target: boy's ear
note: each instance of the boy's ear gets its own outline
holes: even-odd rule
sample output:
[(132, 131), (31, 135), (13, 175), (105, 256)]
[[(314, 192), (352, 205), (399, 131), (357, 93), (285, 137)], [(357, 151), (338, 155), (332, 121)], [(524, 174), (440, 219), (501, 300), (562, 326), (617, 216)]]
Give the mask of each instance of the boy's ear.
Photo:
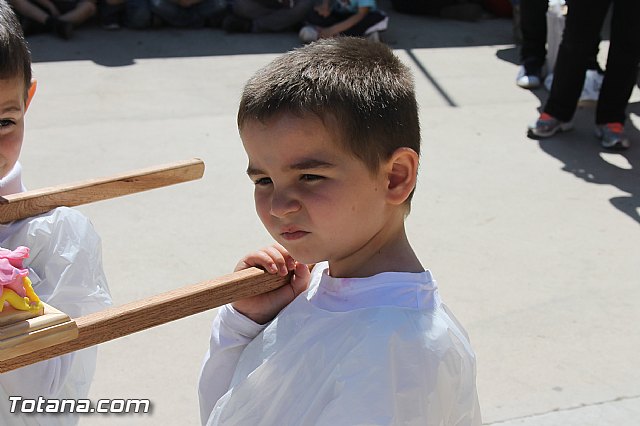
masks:
[(29, 88), (25, 107), (25, 111), (28, 109), (29, 105), (35, 94), (37, 86), (37, 80), (33, 79), (32, 78), (31, 84)]
[(392, 205), (399, 205), (404, 203), (410, 195), (416, 185), (419, 160), (418, 154), (412, 148), (402, 147), (394, 151), (387, 163), (387, 174), (388, 178), (387, 199)]

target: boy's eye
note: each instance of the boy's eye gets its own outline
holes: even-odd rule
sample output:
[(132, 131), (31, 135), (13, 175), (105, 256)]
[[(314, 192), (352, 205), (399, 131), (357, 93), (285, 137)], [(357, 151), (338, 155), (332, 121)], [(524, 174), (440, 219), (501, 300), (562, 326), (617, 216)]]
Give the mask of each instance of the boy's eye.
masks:
[(8, 119), (0, 119), (0, 129), (3, 129), (7, 127), (11, 126), (15, 124), (15, 121)]
[(305, 181), (315, 181), (324, 179), (324, 177), (322, 176), (310, 174), (303, 174), (302, 176), (301, 174), (300, 180)]
[(267, 177), (263, 177), (265, 178), (259, 178), (253, 181), (256, 186), (259, 186), (268, 185), (272, 183), (271, 179)]

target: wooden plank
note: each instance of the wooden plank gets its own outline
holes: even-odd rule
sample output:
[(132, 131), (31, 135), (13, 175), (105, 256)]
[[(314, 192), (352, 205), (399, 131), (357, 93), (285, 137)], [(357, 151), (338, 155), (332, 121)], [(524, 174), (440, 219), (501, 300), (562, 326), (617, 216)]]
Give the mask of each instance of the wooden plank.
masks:
[(18, 357), (26, 353), (30, 353), (43, 348), (66, 341), (69, 341), (76, 338), (78, 334), (78, 329), (76, 323), (70, 319), (70, 317), (56, 309), (44, 303), (44, 313), (39, 316), (25, 320), (15, 322), (12, 324), (0, 328), (0, 359), (8, 359)]
[(34, 190), (0, 197), (0, 224), (44, 213), (61, 206), (71, 207), (157, 188), (198, 179), (204, 175), (204, 162), (198, 158), (164, 165), (142, 169), (133, 172), (68, 184)]
[(288, 283), (291, 274), (285, 277), (269, 274), (257, 268), (249, 268), (216, 279), (177, 289), (141, 300), (108, 309), (75, 319), (79, 333), (76, 339), (58, 344), (15, 357), (8, 357), (0, 361), (0, 374), (8, 371), (121, 337), (159, 325), (208, 310), (241, 299), (270, 291)]

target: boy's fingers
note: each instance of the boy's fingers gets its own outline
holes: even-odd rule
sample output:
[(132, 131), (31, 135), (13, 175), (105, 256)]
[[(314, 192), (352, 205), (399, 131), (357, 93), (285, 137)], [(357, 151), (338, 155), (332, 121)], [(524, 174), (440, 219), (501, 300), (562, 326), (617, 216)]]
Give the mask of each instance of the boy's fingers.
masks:
[(295, 260), (282, 245), (277, 242), (273, 244), (273, 247), (279, 251), (285, 259), (288, 270), (294, 270), (296, 264)]
[(264, 268), (267, 272), (274, 273), (278, 272), (279, 269), (276, 263), (270, 254), (264, 251), (258, 251), (247, 256), (239, 262), (235, 269), (237, 271), (257, 266)]
[(277, 267), (277, 272), (281, 275), (285, 275), (288, 273), (288, 269), (285, 257), (281, 251), (279, 251), (277, 247), (273, 246), (268, 246), (264, 250), (271, 258)]
[(310, 272), (307, 265), (300, 263), (296, 263), (295, 268), (295, 272), (291, 280), (291, 286), (294, 292), (295, 296), (297, 296), (308, 288), (310, 280)]

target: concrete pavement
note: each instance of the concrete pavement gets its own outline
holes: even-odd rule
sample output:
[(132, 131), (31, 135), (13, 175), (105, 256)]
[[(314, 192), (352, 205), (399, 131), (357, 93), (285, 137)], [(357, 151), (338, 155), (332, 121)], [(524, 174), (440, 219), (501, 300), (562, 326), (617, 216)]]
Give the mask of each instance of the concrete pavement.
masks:
[[(634, 146), (623, 154), (603, 153), (593, 135), (593, 109), (579, 110), (575, 131), (540, 142), (527, 139), (524, 132), (546, 95), (544, 91), (530, 92), (515, 87), (516, 58), (509, 19), (493, 19), (469, 23), (394, 14), (386, 1), (382, 2), (392, 17), (384, 39), (414, 71), (422, 118), (424, 151), (419, 185), (408, 222), (409, 235), (418, 253), (439, 282), (443, 298), (468, 330), (478, 357), (478, 385), (484, 423), (494, 425), (635, 425), (640, 413), (639, 325), (640, 275), (640, 150), (638, 90), (632, 99), (628, 129)], [(102, 235), (105, 267), (115, 302), (120, 304), (228, 273), (241, 255), (270, 241), (253, 211), (251, 185), (244, 173), (247, 164), (234, 123), (242, 84), (262, 65), (299, 43), (294, 34), (228, 35), (218, 30), (105, 31), (86, 27), (66, 43), (45, 35), (29, 37), (39, 89), (27, 116), (27, 133), (22, 158), (29, 189), (117, 173), (193, 157), (203, 158), (207, 166), (203, 180), (80, 207)], [(154, 403), (151, 415), (93, 415), (82, 418), (81, 425), (199, 425), (196, 383), (214, 312), (208, 312), (101, 345), (91, 398), (148, 398)]]

